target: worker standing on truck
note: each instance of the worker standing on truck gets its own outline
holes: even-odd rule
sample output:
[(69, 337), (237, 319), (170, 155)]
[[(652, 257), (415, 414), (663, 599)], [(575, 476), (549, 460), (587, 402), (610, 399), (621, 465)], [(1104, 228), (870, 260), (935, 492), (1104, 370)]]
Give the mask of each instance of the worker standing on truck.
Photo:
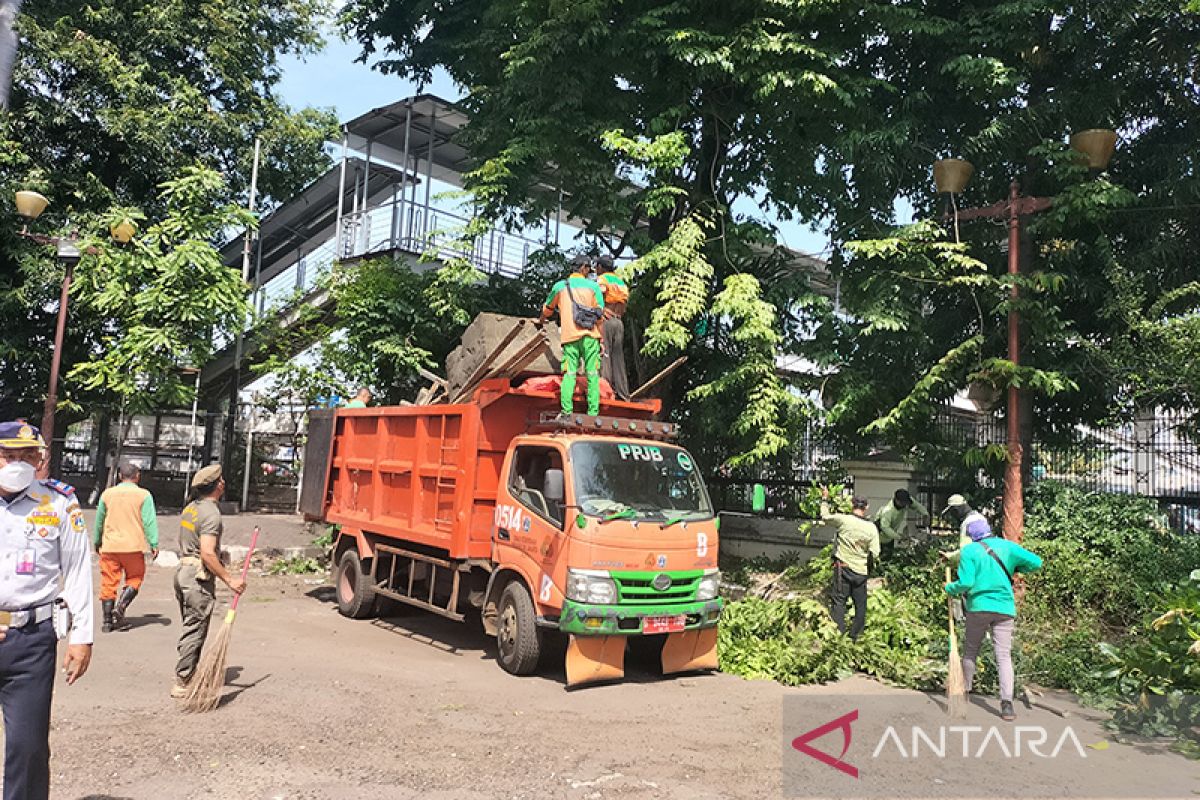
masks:
[(561, 410), (563, 415), (573, 414), (573, 402), (579, 366), (583, 365), (587, 380), (587, 414), (594, 416), (599, 414), (600, 400), (601, 324), (605, 298), (600, 285), (591, 279), (592, 265), (587, 256), (577, 256), (572, 263), (574, 270), (567, 279), (558, 281), (551, 289), (543, 308), (539, 324), (550, 318), (555, 310), (559, 311), (563, 377), (560, 394)]
[(368, 387), (360, 387), (354, 398), (345, 404), (347, 408), (365, 408), (369, 406), (372, 398), (372, 394)]
[(833, 525), (836, 532), (833, 550), (833, 573), (831, 614), (840, 631), (845, 632), (845, 617), (848, 599), (853, 599), (855, 616), (850, 632), (851, 640), (857, 640), (865, 626), (867, 607), (867, 584), (870, 558), (878, 559), (880, 554), (879, 534), (875, 524), (866, 518), (869, 504), (865, 498), (857, 496), (852, 498), (852, 514), (831, 513), (828, 504), (828, 489), (822, 491), (821, 517), (823, 522)]
[(624, 331), (623, 317), (629, 297), (629, 288), (622, 278), (616, 274), (613, 259), (606, 255), (597, 259), (598, 282), (601, 287), (604, 299), (603, 346), (601, 374), (609, 383), (617, 397), (622, 400), (627, 400), (631, 397), (624, 357), (623, 337)]
[(193, 500), (181, 513), (179, 541), (180, 562), (175, 577), (175, 591), (182, 619), (182, 630), (178, 645), (179, 656), (171, 696), (178, 699), (187, 696), (187, 686), (197, 667), (215, 602), (215, 578), (220, 578), (236, 595), (245, 590), (246, 582), (227, 571), (219, 556), (223, 525), (217, 503), (225, 489), (221, 465), (213, 464), (199, 470), (192, 479)]

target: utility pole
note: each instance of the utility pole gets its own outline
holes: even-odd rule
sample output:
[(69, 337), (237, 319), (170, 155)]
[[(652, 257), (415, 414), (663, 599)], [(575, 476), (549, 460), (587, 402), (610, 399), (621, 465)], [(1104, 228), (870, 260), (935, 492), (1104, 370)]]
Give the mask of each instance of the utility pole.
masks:
[[(1010, 302), (1007, 317), (1008, 359), (1015, 365), (1020, 365), (1020, 315), (1017, 309), (1019, 290), (1017, 278), (1021, 273), (1020, 255), (1022, 218), (1049, 208), (1053, 201), (1049, 198), (1020, 196), (1018, 182), (1011, 182), (1008, 200), (983, 208), (958, 211), (958, 219), (964, 221), (982, 218), (1001, 218), (1006, 220), (1008, 231), (1008, 274), (1012, 279), (1009, 292)], [(1022, 537), (1024, 514), (1023, 482), (1025, 454), (1021, 438), (1020, 389), (1010, 384), (1007, 395), (1006, 432), (1008, 454), (1003, 489), (1003, 533), (1005, 538), (1019, 543)]]
[[(228, 467), (232, 462), (241, 373), (241, 362), (243, 346), (245, 322), (243, 321), (239, 326), (236, 336), (231, 383), (229, 394), (229, 413), (226, 425), (225, 443), (223, 447), (225, 455), (224, 461)], [(260, 138), (255, 139), (251, 179), (247, 210), (253, 215), (255, 207), (261, 144)], [(242, 279), (244, 284), (249, 282), (251, 264), (252, 240), (254, 229), (249, 225), (243, 235)]]

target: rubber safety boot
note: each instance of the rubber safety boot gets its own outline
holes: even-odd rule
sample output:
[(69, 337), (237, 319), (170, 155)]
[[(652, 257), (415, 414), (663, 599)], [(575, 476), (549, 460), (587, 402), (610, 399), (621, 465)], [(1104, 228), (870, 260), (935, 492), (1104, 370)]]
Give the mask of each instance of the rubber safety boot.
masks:
[(117, 601), (116, 608), (113, 617), (113, 624), (115, 628), (121, 628), (125, 627), (125, 614), (129, 606), (136, 597), (138, 593), (138, 589), (126, 586), (123, 589)]
[(114, 619), (114, 600), (101, 600), (103, 618), (102, 631), (106, 633), (113, 631)]

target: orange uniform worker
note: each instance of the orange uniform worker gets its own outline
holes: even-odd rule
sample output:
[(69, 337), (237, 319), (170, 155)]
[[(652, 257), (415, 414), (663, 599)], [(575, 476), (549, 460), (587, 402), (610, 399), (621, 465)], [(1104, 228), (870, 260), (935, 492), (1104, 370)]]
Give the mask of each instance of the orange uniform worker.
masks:
[(604, 294), (603, 349), (601, 368), (602, 377), (607, 380), (618, 398), (626, 401), (631, 397), (625, 361), (623, 340), (624, 330), (623, 318), (629, 297), (629, 288), (623, 279), (616, 274), (613, 259), (608, 256), (601, 256), (597, 262), (599, 276), (597, 280)]
[(578, 368), (582, 363), (587, 379), (587, 414), (594, 416), (599, 414), (600, 398), (601, 325), (604, 302), (602, 290), (596, 282), (590, 279), (592, 267), (588, 257), (580, 256), (573, 260), (575, 270), (567, 279), (558, 281), (552, 288), (542, 310), (541, 321), (548, 319), (557, 308), (560, 319), (560, 334), (563, 354), (562, 361), (563, 376), (560, 395), (562, 415), (570, 415), (573, 411), (573, 402)]
[[(99, 593), (103, 615), (102, 631), (110, 632), (115, 628), (123, 628), (126, 610), (139, 592), (146, 570), (144, 551), (148, 545), (153, 559), (158, 555), (158, 534), (156, 510), (152, 495), (138, 485), (141, 470), (135, 465), (126, 461), (119, 468), (121, 483), (106, 490), (99, 500), (92, 542), (100, 555), (101, 588)], [(118, 590), (123, 576), (125, 585), (118, 601)]]

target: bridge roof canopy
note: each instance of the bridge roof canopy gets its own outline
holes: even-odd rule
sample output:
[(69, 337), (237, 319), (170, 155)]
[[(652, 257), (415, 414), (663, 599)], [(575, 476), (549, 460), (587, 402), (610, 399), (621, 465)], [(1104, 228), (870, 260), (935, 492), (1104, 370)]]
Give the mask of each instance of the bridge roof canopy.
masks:
[(431, 94), (422, 94), (373, 109), (346, 123), (343, 127), (349, 149), (366, 155), (369, 147), (372, 164), (378, 159), (397, 166), (403, 165), (406, 151), (410, 159), (427, 160), (432, 145), (432, 178), (462, 187), (462, 173), (470, 169), (470, 158), (465, 148), (454, 140), (455, 135), (468, 121), (468, 115), (454, 103)]

